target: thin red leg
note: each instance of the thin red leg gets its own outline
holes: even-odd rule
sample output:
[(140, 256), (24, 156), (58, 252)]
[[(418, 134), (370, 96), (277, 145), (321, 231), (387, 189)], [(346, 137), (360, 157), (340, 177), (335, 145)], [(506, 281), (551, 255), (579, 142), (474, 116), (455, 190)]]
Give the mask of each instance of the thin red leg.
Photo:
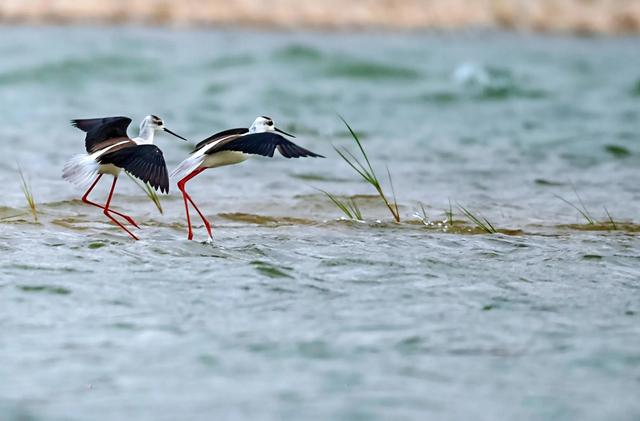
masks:
[(212, 230), (210, 222), (207, 219), (203, 214), (198, 208), (190, 196), (190, 195), (186, 194), (186, 196), (189, 201), (193, 206), (196, 211), (201, 218), (204, 224), (210, 238), (212, 239)]
[(132, 233), (123, 225), (113, 217), (110, 213), (111, 212), (109, 208), (115, 188), (117, 180), (117, 177), (114, 177), (114, 179), (107, 201), (105, 205), (103, 213), (116, 224), (120, 227), (131, 236), (135, 241), (139, 239)]
[(189, 213), (187, 200), (190, 202), (201, 218), (204, 224), (210, 238), (212, 238), (212, 234), (211, 225), (207, 219), (204, 215), (199, 209), (193, 200), (187, 192), (185, 188), (188, 181), (196, 176), (206, 169), (205, 168), (201, 168), (194, 171), (190, 174), (178, 182), (178, 188), (182, 191), (187, 216), (187, 220), (189, 227), (188, 239), (191, 240), (193, 236), (191, 226)]
[(188, 227), (188, 240), (192, 240), (193, 239), (193, 235), (190, 217), (188, 204), (187, 199), (187, 195), (183, 188), (180, 188), (180, 184), (178, 185), (182, 193), (184, 202), (187, 221)]
[[(97, 178), (82, 197), (82, 201), (87, 204), (95, 206), (104, 210), (104, 206), (92, 201), (88, 200), (88, 197), (90, 193), (94, 188), (97, 184), (101, 178), (103, 174), (99, 174)], [(140, 228), (134, 220), (130, 217), (126, 215), (116, 211), (110, 209), (110, 212), (117, 215), (122, 217), (126, 220), (131, 224), (137, 228)]]

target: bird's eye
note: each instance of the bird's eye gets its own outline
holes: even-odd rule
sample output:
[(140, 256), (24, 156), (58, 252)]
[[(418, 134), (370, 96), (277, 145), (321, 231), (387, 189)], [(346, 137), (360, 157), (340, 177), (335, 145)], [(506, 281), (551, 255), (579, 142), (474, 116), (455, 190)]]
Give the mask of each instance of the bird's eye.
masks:
[(273, 126), (273, 121), (269, 120), (268, 122), (267, 120), (267, 125), (269, 126)]

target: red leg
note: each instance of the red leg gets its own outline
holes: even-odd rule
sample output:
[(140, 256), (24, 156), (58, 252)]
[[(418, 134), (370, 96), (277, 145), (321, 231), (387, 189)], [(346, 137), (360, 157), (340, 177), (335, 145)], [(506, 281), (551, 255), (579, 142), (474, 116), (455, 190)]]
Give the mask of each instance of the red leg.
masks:
[(114, 179), (107, 201), (105, 205), (103, 213), (116, 224), (131, 236), (135, 241), (139, 239), (132, 233), (123, 225), (113, 217), (110, 213), (111, 212), (109, 208), (115, 188), (117, 180), (117, 177), (114, 177)]
[(190, 196), (185, 191), (186, 197), (193, 206), (201, 218), (204, 224), (210, 238), (212, 239), (212, 232), (211, 225), (207, 219), (203, 214), (198, 208), (195, 203)]
[(188, 240), (192, 240), (193, 239), (193, 235), (190, 217), (188, 204), (187, 200), (187, 196), (186, 192), (182, 189), (180, 189), (182, 193), (184, 202), (187, 221), (188, 227)]
[[(82, 197), (82, 201), (87, 204), (95, 206), (104, 210), (104, 206), (92, 201), (88, 200), (89, 193), (94, 189), (98, 182), (101, 178), (103, 174), (99, 174), (97, 178)], [(115, 214), (124, 218), (131, 224), (137, 228), (140, 228), (134, 220), (130, 217), (126, 215), (116, 211), (110, 210), (111, 213)]]
[(207, 219), (199, 209), (193, 200), (187, 192), (185, 188), (188, 181), (196, 176), (206, 169), (205, 168), (201, 168), (194, 171), (190, 174), (178, 182), (178, 187), (181, 191), (183, 195), (187, 217), (187, 221), (189, 225), (189, 230), (188, 239), (191, 240), (193, 236), (191, 228), (187, 199), (191, 203), (198, 214), (201, 218), (204, 224), (210, 238), (212, 238), (212, 234), (211, 225)]

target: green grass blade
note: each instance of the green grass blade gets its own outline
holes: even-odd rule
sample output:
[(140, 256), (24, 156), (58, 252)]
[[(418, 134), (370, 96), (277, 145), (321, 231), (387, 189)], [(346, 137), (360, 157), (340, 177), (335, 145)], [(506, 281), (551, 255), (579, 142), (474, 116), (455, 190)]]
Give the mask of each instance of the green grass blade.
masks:
[(368, 182), (370, 182), (367, 174), (364, 172), (353, 163), (351, 161), (346, 155), (346, 154), (339, 150), (338, 148), (334, 147), (336, 151), (344, 161), (348, 163), (360, 176)]
[(336, 197), (328, 192), (320, 189), (316, 189), (326, 195), (334, 204), (337, 208), (341, 210), (349, 219), (362, 219), (360, 218), (356, 218), (356, 215), (354, 215), (346, 204)]
[(355, 132), (347, 122), (340, 114), (339, 117), (341, 119), (348, 129), (352, 137), (358, 146), (368, 166), (371, 173), (374, 174), (374, 170), (373, 169), (366, 153), (359, 139), (359, 138)]
[(595, 223), (595, 222), (585, 205), (580, 196), (575, 186), (575, 185), (572, 184), (572, 187), (577, 198), (584, 211), (584, 214), (589, 218), (587, 219), (591, 221), (591, 223)]
[(483, 218), (484, 222), (486, 223), (493, 233), (496, 233), (497, 231), (494, 226), (490, 223), (490, 221), (484, 217)]
[(421, 206), (422, 215), (423, 215), (425, 219), (429, 219), (427, 218), (427, 214), (424, 206), (422, 202), (419, 202), (420, 208)]
[(426, 211), (424, 206), (422, 202), (419, 202), (419, 203), (422, 213), (423, 218), (426, 222), (429, 219)]
[(391, 190), (392, 191), (393, 199), (393, 211), (390, 206), (390, 209), (394, 217), (396, 221), (396, 222), (400, 222), (400, 217), (396, 196), (396, 194), (393, 183), (389, 168), (386, 166), (387, 173)]
[(445, 215), (447, 218), (449, 226), (454, 224), (453, 216), (453, 213), (451, 201), (452, 200), (448, 199), (449, 204), (449, 208), (447, 212), (445, 209)]
[(466, 215), (468, 219), (481, 229), (488, 233), (493, 234), (498, 232), (489, 221), (485, 218), (482, 220), (471, 212), (466, 208), (458, 204), (458, 208)]
[(373, 185), (380, 185), (379, 181), (374, 173), (366, 168), (358, 159), (358, 158), (349, 151), (345, 149), (345, 151), (361, 169), (364, 174), (365, 174), (366, 178), (367, 181)]
[(163, 210), (160, 199), (156, 191), (147, 183), (143, 183), (128, 173), (126, 173), (129, 178), (134, 181), (135, 184), (143, 191), (144, 191), (147, 196), (154, 204), (160, 213), (163, 214)]
[(617, 226), (609, 212), (607, 208), (605, 206), (604, 209), (613, 228), (613, 230), (617, 230)]
[(419, 219), (420, 219), (423, 224), (427, 226), (429, 225), (429, 219), (425, 208), (423, 203), (422, 202), (418, 202), (418, 203), (420, 207), (421, 214), (420, 215), (417, 211), (414, 215)]
[(396, 222), (400, 222), (400, 214), (390, 173), (387, 167), (389, 179), (393, 193), (393, 203), (391, 203), (385, 194), (382, 186), (372, 166), (367, 154), (356, 133), (341, 115), (339, 117), (346, 126), (351, 134), (359, 149), (366, 165), (357, 157), (351, 152), (345, 148), (341, 150), (334, 146), (334, 148), (341, 158), (350, 166), (367, 182), (375, 189), (385, 205), (389, 210)]
[(349, 155), (349, 160), (343, 155), (343, 159), (347, 160), (354, 169), (356, 169), (363, 179), (377, 188), (379, 187), (379, 182), (375, 175), (370, 172), (349, 150), (345, 149), (343, 151), (344, 155)]
[(37, 207), (34, 195), (30, 183), (25, 176), (20, 166), (18, 164), (18, 171), (21, 182), (21, 189), (23, 193), (28, 206), (33, 216), (36, 223), (38, 222), (38, 218)]
[(356, 219), (360, 221), (363, 221), (363, 219), (361, 211), (354, 198), (350, 198), (348, 202), (347, 203), (348, 206), (355, 218)]
[(590, 217), (590, 215), (571, 202), (561, 196), (554, 194), (554, 196), (570, 206), (579, 212), (585, 219), (589, 225), (594, 225), (595, 221)]

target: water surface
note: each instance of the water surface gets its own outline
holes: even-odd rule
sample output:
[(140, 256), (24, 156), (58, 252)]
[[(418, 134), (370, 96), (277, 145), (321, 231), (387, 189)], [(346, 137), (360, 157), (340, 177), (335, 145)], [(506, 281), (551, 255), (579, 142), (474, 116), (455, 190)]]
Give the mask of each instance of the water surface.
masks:
[[(1, 27), (0, 32), (0, 140), (0, 330), (0, 420), (409, 419), (637, 419), (640, 415), (640, 290), (639, 214), (640, 64), (637, 38), (585, 39), (492, 33), (422, 34), (280, 33), (238, 31)], [(172, 129), (196, 142), (221, 129), (248, 125), (258, 115), (270, 115), (302, 145), (328, 157), (323, 160), (254, 159), (237, 166), (207, 171), (189, 184), (189, 190), (214, 224), (215, 244), (203, 244), (205, 230), (196, 223), (196, 242), (187, 242), (182, 200), (174, 192), (163, 200), (162, 216), (131, 181), (122, 177), (114, 203), (141, 223), (140, 242), (132, 242), (95, 209), (81, 205), (80, 191), (59, 178), (66, 158), (83, 150), (82, 134), (67, 124), (70, 118), (125, 114), (139, 120), (149, 112), (161, 116)], [(357, 129), (381, 176), (389, 165), (404, 222), (398, 225), (332, 149), (332, 145), (354, 147), (337, 114), (341, 114)], [(365, 215), (365, 223), (340, 220), (341, 214), (317, 189), (355, 198)], [(38, 224), (27, 212), (16, 170), (18, 162), (30, 178), (39, 209)], [(172, 169), (192, 147), (162, 134), (156, 139)], [(459, 204), (488, 219), (502, 233), (482, 234), (458, 211)], [(598, 225), (591, 226), (556, 194), (579, 205), (574, 188)], [(451, 201), (457, 225), (447, 230), (439, 226)], [(415, 215), (421, 201), (433, 226), (425, 226)], [(94, 197), (105, 199), (106, 180)]]

